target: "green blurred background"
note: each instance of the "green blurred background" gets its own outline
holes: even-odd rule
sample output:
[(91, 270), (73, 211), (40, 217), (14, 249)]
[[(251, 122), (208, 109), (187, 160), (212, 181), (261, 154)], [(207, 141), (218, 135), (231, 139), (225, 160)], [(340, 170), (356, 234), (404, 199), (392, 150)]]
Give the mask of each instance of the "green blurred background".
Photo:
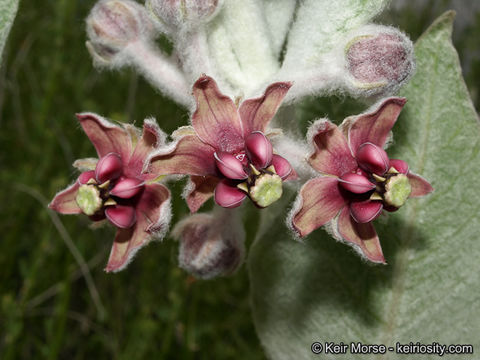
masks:
[[(100, 72), (94, 69), (85, 47), (84, 20), (95, 0), (26, 0), (21, 2), (0, 70), (0, 199), (0, 359), (265, 359), (250, 316), (248, 275), (244, 266), (234, 277), (207, 281), (196, 281), (177, 267), (178, 244), (168, 237), (161, 243), (154, 243), (139, 253), (127, 270), (117, 274), (107, 274), (103, 271), (114, 234), (111, 228), (90, 229), (87, 218), (79, 216), (57, 216), (47, 211), (46, 205), (56, 192), (75, 179), (75, 172), (71, 165), (74, 159), (95, 156), (94, 149), (75, 121), (74, 113), (84, 111), (92, 111), (113, 119), (141, 124), (144, 118), (154, 115), (164, 131), (169, 132), (189, 121), (187, 112), (159, 94), (132, 71)], [(478, 111), (479, 107), (480, 51), (480, 7), (471, 1), (399, 1), (384, 15), (380, 22), (397, 25), (415, 40), (437, 16), (452, 6), (460, 10), (454, 40), (460, 54), (468, 86)], [(304, 124), (316, 117), (327, 115), (334, 120), (363, 107), (348, 99), (310, 100), (301, 105), (300, 124)], [(170, 186), (174, 194), (174, 223), (188, 213), (180, 197), (183, 181)], [(250, 244), (257, 225), (255, 211), (250, 211), (244, 219)]]

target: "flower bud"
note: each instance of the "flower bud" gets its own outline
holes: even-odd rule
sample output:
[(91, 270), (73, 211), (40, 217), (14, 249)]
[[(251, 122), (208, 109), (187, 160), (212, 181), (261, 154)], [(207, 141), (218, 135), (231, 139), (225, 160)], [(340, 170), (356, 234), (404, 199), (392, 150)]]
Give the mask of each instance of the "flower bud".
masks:
[(177, 224), (172, 233), (175, 238), (180, 241), (179, 262), (179, 266), (197, 278), (206, 279), (232, 274), (243, 262), (245, 251), (244, 244), (245, 234), (239, 218), (231, 215), (231, 210), (226, 210), (220, 207), (217, 214), (194, 214)]
[(95, 60), (102, 62), (109, 62), (112, 58), (129, 44), (143, 38), (150, 38), (153, 28), (149, 19), (143, 6), (134, 1), (126, 0), (122, 1), (118, 0), (101, 0), (93, 7), (87, 20), (87, 32), (90, 39), (87, 43), (87, 47)]
[(159, 21), (169, 29), (172, 30), (177, 30), (183, 28), (191, 28), (211, 20), (218, 12), (224, 0), (148, 0), (146, 6), (156, 18)]
[(353, 87), (360, 91), (364, 90), (371, 94), (385, 92), (391, 92), (395, 90), (405, 82), (413, 72), (415, 67), (412, 43), (407, 37), (395, 29), (383, 27), (372, 27), (364, 29), (366, 33), (362, 34), (356, 34), (348, 43), (345, 50), (346, 64), (347, 69)]

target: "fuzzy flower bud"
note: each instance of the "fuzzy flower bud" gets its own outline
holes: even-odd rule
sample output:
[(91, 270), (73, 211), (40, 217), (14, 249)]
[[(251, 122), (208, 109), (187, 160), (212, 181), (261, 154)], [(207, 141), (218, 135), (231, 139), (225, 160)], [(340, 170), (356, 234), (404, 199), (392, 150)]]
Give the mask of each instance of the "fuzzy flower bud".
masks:
[(93, 7), (87, 20), (87, 32), (90, 39), (87, 43), (87, 47), (94, 59), (101, 63), (107, 63), (128, 45), (143, 38), (147, 38), (151, 37), (153, 28), (149, 19), (143, 6), (134, 1), (127, 0), (123, 1), (115, 0), (101, 0)]
[(221, 8), (222, 0), (148, 0), (146, 6), (159, 22), (161, 22), (167, 29), (174, 30), (184, 28), (191, 28), (209, 21), (217, 14), (219, 9)]
[(357, 32), (349, 40), (345, 48), (346, 69), (349, 74), (351, 85), (358, 92), (365, 92), (369, 95), (388, 92), (392, 92), (399, 88), (410, 76), (413, 72), (415, 67), (412, 43), (407, 37), (396, 29), (384, 27), (367, 26), (359, 32)]
[(245, 234), (239, 218), (229, 210), (218, 208), (214, 214), (194, 214), (177, 224), (172, 233), (174, 237), (180, 241), (179, 260), (179, 266), (197, 278), (205, 279), (209, 279), (220, 276), (224, 276), (232, 274), (243, 262), (245, 251), (244, 242), (245, 238)]

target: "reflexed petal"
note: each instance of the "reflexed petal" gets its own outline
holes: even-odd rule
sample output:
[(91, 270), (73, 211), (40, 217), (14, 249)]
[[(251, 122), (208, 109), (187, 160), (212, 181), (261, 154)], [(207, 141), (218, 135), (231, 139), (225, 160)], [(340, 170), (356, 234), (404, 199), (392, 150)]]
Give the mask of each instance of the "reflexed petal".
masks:
[(197, 107), (195, 112), (192, 117), (192, 124), (200, 139), (204, 142), (212, 146), (217, 150), (234, 153), (243, 148), (244, 145), (242, 124), (236, 107), (232, 99), (220, 93), (216, 83), (211, 77), (203, 76), (193, 85), (193, 94), (196, 99)]
[(356, 154), (357, 150), (363, 143), (370, 142), (382, 148), (383, 148), (390, 134), (390, 132), (398, 117), (403, 107), (406, 102), (405, 98), (392, 97), (387, 99), (381, 103), (377, 109), (372, 112), (347, 118), (342, 125), (342, 130), (347, 134), (349, 145), (354, 155)]
[(291, 224), (296, 232), (302, 237), (307, 235), (314, 230), (332, 220), (335, 216), (346, 203), (339, 190), (337, 178), (329, 177), (319, 177), (308, 181), (301, 188), (293, 209), (290, 215)]
[(310, 165), (316, 170), (325, 174), (340, 176), (357, 168), (357, 162), (353, 157), (347, 144), (347, 140), (337, 126), (329, 121), (319, 120), (314, 123), (310, 128), (308, 132), (307, 137), (314, 147), (314, 153), (310, 156), (309, 161)]
[(144, 182), (141, 180), (133, 178), (125, 178), (118, 181), (115, 185), (110, 191), (110, 194), (117, 197), (125, 199), (131, 198), (138, 194), (143, 188)]
[(100, 159), (97, 164), (95, 171), (96, 178), (99, 183), (103, 183), (108, 180), (113, 180), (117, 178), (122, 174), (123, 166), (122, 161), (119, 155), (115, 153), (109, 153)]
[(197, 212), (200, 207), (209, 199), (213, 196), (215, 188), (220, 180), (217, 176), (191, 176), (189, 182), (186, 187), (183, 195), (191, 212), (193, 213)]
[(382, 175), (389, 170), (389, 161), (388, 156), (384, 149), (371, 143), (368, 142), (363, 144), (358, 148), (356, 156), (357, 161), (360, 167), (369, 172), (374, 173), (378, 175)]
[(230, 185), (230, 182), (227, 180), (223, 180), (218, 183), (215, 189), (214, 194), (214, 199), (217, 204), (223, 207), (229, 208), (233, 208), (241, 205), (246, 196), (246, 194), (234, 185)]
[(151, 157), (148, 169), (150, 173), (162, 174), (166, 175), (171, 174), (198, 175), (196, 176), (214, 175), (219, 174), (215, 162), (214, 155), (215, 149), (209, 145), (204, 143), (195, 135), (187, 135), (179, 138), (173, 146), (164, 149), (160, 149)]
[(409, 170), (409, 166), (408, 165), (405, 161), (398, 159), (390, 159), (390, 167), (394, 167), (398, 172), (403, 174), (407, 174)]
[(353, 193), (358, 194), (362, 194), (372, 190), (375, 188), (375, 184), (371, 183), (365, 176), (355, 173), (347, 173), (339, 179), (339, 185), (345, 189)]
[(385, 261), (378, 236), (371, 222), (365, 223), (357, 223), (351, 216), (349, 207), (345, 207), (341, 212), (338, 219), (338, 231), (344, 240), (353, 245), (367, 258), (372, 262), (381, 263), (385, 263)]
[(126, 130), (95, 114), (89, 113), (76, 114), (83, 129), (96, 149), (99, 157), (100, 158), (112, 152), (119, 154), (123, 161), (127, 163), (132, 152), (132, 145), (130, 136)]
[(290, 164), (286, 159), (281, 156), (275, 154), (272, 156), (272, 160), (271, 164), (274, 166), (276, 174), (278, 175), (284, 180), (292, 174), (293, 170)]
[(430, 183), (422, 177), (413, 173), (409, 172), (407, 175), (408, 178), (411, 186), (411, 192), (409, 197), (413, 198), (418, 197), (424, 196), (430, 193), (434, 190)]
[(269, 122), (273, 118), (281, 104), (285, 96), (292, 84), (288, 82), (279, 82), (271, 85), (267, 88), (263, 96), (253, 99), (247, 99), (240, 105), (239, 112), (243, 123), (244, 137), (247, 137), (252, 131), (260, 131), (264, 132)]
[(82, 172), (78, 178), (78, 182), (82, 185), (87, 183), (90, 179), (95, 179), (95, 171), (93, 170), (88, 171)]
[(350, 202), (350, 213), (354, 220), (359, 223), (365, 223), (370, 222), (377, 218), (381, 213), (383, 206), (381, 201), (377, 201), (365, 200), (367, 201)]
[(82, 211), (77, 204), (75, 199), (76, 199), (78, 189), (80, 185), (77, 180), (76, 182), (64, 190), (56, 194), (56, 195), (52, 201), (48, 206), (51, 209), (60, 213), (65, 214), (78, 214), (82, 213)]
[(229, 153), (223, 152), (219, 152), (214, 154), (215, 160), (216, 160), (216, 164), (221, 173), (227, 178), (240, 180), (248, 177), (247, 173), (244, 171), (242, 163), (233, 155)]
[(248, 135), (245, 141), (247, 155), (255, 167), (262, 169), (266, 167), (271, 164), (273, 152), (273, 148), (271, 143), (263, 133), (259, 131), (255, 131)]
[(119, 228), (130, 228), (135, 224), (136, 220), (135, 208), (131, 206), (119, 205), (110, 206), (105, 209), (105, 214), (109, 221), (114, 225)]

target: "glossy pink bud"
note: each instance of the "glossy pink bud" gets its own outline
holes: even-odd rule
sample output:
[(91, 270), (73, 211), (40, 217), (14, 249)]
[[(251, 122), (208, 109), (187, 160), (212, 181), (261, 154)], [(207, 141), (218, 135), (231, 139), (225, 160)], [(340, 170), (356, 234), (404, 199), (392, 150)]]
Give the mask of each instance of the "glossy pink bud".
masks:
[(369, 172), (374, 173), (378, 175), (382, 175), (388, 171), (389, 165), (389, 161), (387, 153), (380, 147), (374, 144), (368, 142), (363, 144), (358, 148), (356, 156), (357, 163), (365, 170)]
[(241, 205), (246, 196), (246, 194), (235, 186), (230, 184), (229, 180), (221, 180), (216, 187), (214, 193), (214, 199), (216, 203), (220, 206), (227, 208), (233, 208)]
[(360, 202), (352, 202), (350, 205), (350, 213), (352, 217), (356, 222), (361, 223), (366, 223), (372, 221), (377, 218), (380, 214), (382, 210), (383, 206), (381, 201), (375, 201), (367, 200)]
[(353, 193), (360, 194), (365, 193), (374, 189), (376, 184), (371, 183), (365, 176), (354, 173), (348, 173), (344, 175), (339, 179), (339, 184), (345, 189)]
[(286, 159), (281, 156), (274, 154), (272, 157), (272, 161), (271, 163), (275, 169), (275, 171), (282, 179), (283, 180), (288, 177), (291, 173), (292, 172), (292, 168), (290, 164)]
[(229, 153), (225, 152), (215, 152), (214, 155), (217, 167), (223, 175), (230, 179), (234, 179), (239, 180), (246, 179), (248, 176), (246, 172), (244, 171), (242, 163), (233, 155)]
[(78, 178), (78, 182), (83, 185), (84, 184), (85, 184), (91, 179), (95, 179), (95, 171), (92, 170), (88, 171), (82, 172)]
[(105, 215), (112, 224), (119, 228), (129, 228), (135, 224), (136, 220), (136, 215), (134, 207), (122, 205), (116, 205), (114, 206), (110, 206), (106, 207), (105, 211)]
[(113, 180), (119, 177), (122, 173), (123, 165), (121, 159), (119, 155), (115, 153), (109, 153), (101, 158), (98, 162), (96, 166), (95, 172), (96, 178), (98, 183), (103, 183), (108, 180)]
[(252, 132), (246, 139), (245, 143), (247, 155), (250, 160), (254, 166), (261, 169), (269, 166), (272, 160), (273, 148), (271, 143), (263, 133), (259, 131)]
[(405, 161), (398, 159), (390, 159), (390, 161), (389, 166), (392, 167), (400, 173), (405, 174), (407, 174), (409, 170), (409, 166), (408, 165)]
[(110, 194), (117, 197), (126, 199), (134, 197), (136, 195), (143, 189), (144, 183), (142, 180), (131, 178), (123, 178), (125, 179), (120, 179), (110, 191)]

